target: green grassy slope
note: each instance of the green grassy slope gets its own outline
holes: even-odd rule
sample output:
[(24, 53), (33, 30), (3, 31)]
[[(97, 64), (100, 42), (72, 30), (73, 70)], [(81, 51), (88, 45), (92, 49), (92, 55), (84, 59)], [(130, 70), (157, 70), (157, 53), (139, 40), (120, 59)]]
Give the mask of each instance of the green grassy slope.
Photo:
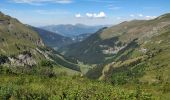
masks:
[[(8, 56), (15, 56), (20, 54), (26, 51), (32, 52), (38, 47), (43, 47), (44, 45), (37, 33), (32, 30), (28, 27), (19, 22), (18, 20), (11, 17), (3, 14), (4, 13), (0, 13), (0, 54), (2, 54)], [(36, 55), (37, 56), (33, 55), (34, 57), (37, 61), (41, 59), (45, 59), (42, 55), (37, 52)]]
[[(158, 32), (161, 34), (152, 37), (148, 42), (145, 42), (141, 44), (136, 48), (132, 51), (133, 52), (123, 54), (123, 57), (126, 57), (126, 60), (121, 61), (120, 59), (115, 57), (112, 63), (106, 64), (104, 68), (103, 69), (102, 74), (99, 79), (104, 80), (110, 82), (114, 85), (121, 85), (125, 86), (134, 87), (131, 85), (139, 84), (143, 87), (151, 90), (151, 92), (157, 94), (163, 100), (168, 100), (170, 91), (169, 85), (170, 87), (170, 53), (169, 55), (170, 49), (170, 26), (166, 26), (160, 31)], [(147, 51), (142, 53), (141, 48), (146, 50)], [(127, 51), (128, 52), (128, 48)]]
[(18, 53), (22, 51), (29, 50), (32, 48), (36, 48), (36, 46), (43, 46), (43, 44), (40, 38), (37, 33), (33, 31), (29, 28), (21, 23), (16, 19), (12, 18), (9, 16), (5, 15), (1, 13), (0, 14), (0, 46), (1, 48), (0, 53), (3, 54), (8, 54), (6, 55), (14, 54)]
[[(155, 72), (155, 75), (149, 75), (150, 77), (150, 79), (154, 80), (153, 78), (157, 76), (158, 75), (156, 75), (159, 68), (166, 73), (162, 75), (168, 75), (166, 76), (162, 76), (162, 77), (166, 78), (164, 77), (168, 78), (168, 82), (169, 80), (169, 78), (167, 76), (169, 75), (166, 71), (168, 71), (170, 62), (169, 56), (170, 44), (169, 46), (170, 40), (170, 25), (169, 25), (162, 28), (157, 32), (160, 33), (156, 35), (151, 38), (147, 41), (141, 42), (139, 44), (138, 41), (134, 41), (138, 43), (138, 44), (136, 47), (130, 48), (125, 48), (125, 50), (119, 51), (122, 53), (117, 53), (116, 55), (109, 59), (105, 61), (106, 67), (107, 65), (106, 70), (108, 70), (108, 68), (114, 69), (114, 67), (124, 67), (126, 70), (126, 67), (132, 67), (137, 66), (141, 64), (142, 64), (143, 68), (145, 65), (148, 69), (149, 66), (149, 70)], [(137, 61), (140, 60), (141, 58), (141, 61)], [(107, 63), (111, 62), (110, 63), (110, 64)], [(140, 66), (139, 68), (141, 68)], [(149, 82), (149, 79), (148, 80)]]

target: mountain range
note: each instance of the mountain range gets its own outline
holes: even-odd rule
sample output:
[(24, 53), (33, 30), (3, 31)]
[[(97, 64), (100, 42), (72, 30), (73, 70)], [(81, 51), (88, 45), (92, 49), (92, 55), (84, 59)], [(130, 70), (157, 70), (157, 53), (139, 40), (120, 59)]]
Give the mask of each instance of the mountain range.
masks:
[(65, 25), (63, 24), (59, 25), (52, 25), (40, 27), (41, 28), (52, 32), (57, 33), (64, 36), (69, 37), (74, 39), (75, 37), (83, 34), (90, 34), (94, 33), (98, 30), (103, 27), (105, 27), (105, 25), (94, 26), (90, 26), (82, 24), (74, 24), (76, 25), (68, 24)]
[(60, 48), (65, 47), (65, 46), (70, 44), (75, 43), (82, 41), (99, 29), (102, 27), (104, 27), (104, 25), (96, 26), (89, 26), (81, 24), (79, 24), (73, 25), (70, 24), (66, 25), (52, 25), (40, 27), (36, 27), (30, 26), (31, 27), (38, 33), (43, 40), (46, 45), (56, 50), (58, 50)]

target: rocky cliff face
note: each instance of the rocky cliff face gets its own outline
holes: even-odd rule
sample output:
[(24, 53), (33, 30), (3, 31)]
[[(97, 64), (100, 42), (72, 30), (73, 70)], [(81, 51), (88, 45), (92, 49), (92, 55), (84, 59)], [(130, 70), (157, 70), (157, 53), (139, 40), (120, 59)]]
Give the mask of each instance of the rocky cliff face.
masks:
[(37, 63), (34, 58), (33, 58), (31, 54), (19, 54), (16, 58), (12, 57), (8, 57), (9, 61), (9, 64), (13, 66), (27, 66), (25, 65), (29, 66), (32, 66), (37, 64)]

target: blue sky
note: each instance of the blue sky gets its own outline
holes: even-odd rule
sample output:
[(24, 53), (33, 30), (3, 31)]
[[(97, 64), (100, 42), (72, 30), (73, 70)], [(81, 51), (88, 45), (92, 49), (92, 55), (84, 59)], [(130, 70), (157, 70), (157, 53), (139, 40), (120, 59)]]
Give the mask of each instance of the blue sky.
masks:
[(126, 20), (139, 19), (152, 19), (162, 14), (170, 12), (170, 0), (0, 0), (0, 11), (3, 11), (2, 12), (18, 19), (22, 22), (26, 24), (28, 24), (36, 26), (40, 26), (56, 24), (73, 24), (80, 23), (90, 25), (95, 25), (112, 24), (116, 24)]

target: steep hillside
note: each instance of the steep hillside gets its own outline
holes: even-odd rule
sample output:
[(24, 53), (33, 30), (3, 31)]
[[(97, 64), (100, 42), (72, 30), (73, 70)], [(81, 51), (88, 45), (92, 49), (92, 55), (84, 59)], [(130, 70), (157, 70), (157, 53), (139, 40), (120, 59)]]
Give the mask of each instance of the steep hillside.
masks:
[(163, 30), (164, 27), (169, 26), (170, 22), (170, 19), (169, 14), (165, 14), (167, 15), (163, 15), (155, 19), (151, 20), (135, 20), (127, 22), (123, 22), (119, 24), (109, 28), (105, 29), (99, 31), (93, 35), (89, 37), (85, 40), (79, 43), (73, 44), (64, 49), (63, 51), (65, 51), (65, 55), (70, 56), (76, 57), (78, 59), (83, 62), (91, 64), (100, 64), (106, 62), (104, 61), (109, 61), (109, 59), (113, 59), (122, 60), (122, 61), (127, 59), (129, 58), (124, 57), (123, 54), (128, 53), (130, 53), (133, 49), (138, 47), (141, 44), (148, 41), (154, 36), (159, 35), (161, 30)]
[[(170, 61), (169, 57), (170, 57), (169, 53), (170, 49), (170, 14), (165, 14), (153, 20), (149, 20), (147, 24), (152, 25), (152, 26), (153, 30), (154, 31), (148, 32), (147, 31), (145, 35), (139, 34), (141, 30), (136, 30), (138, 31), (138, 39), (136, 39), (131, 47), (123, 49), (120, 51), (114, 56), (104, 62), (106, 64), (102, 72), (100, 79), (102, 79), (106, 80), (111, 78), (111, 81), (115, 84), (122, 84), (132, 82), (139, 82), (153, 84), (165, 84), (169, 85), (170, 79), (169, 74), (170, 70), (169, 69), (170, 65)], [(130, 34), (129, 33), (130, 38), (136, 38), (134, 36), (130, 36)], [(128, 40), (127, 36), (125, 39), (124, 37), (124, 41)], [(157, 26), (153, 27), (155, 24)], [(143, 29), (142, 29), (143, 32), (145, 30)]]
[(100, 49), (101, 48), (95, 45), (99, 45), (102, 42), (99, 36), (99, 35), (103, 30), (105, 28), (101, 29), (95, 34), (93, 34), (83, 41), (82, 42), (69, 45), (67, 45), (69, 46), (63, 49), (63, 50), (66, 56), (71, 56), (76, 58), (85, 63), (98, 63), (104, 60), (102, 52)]
[[(61, 55), (53, 50), (48, 48), (45, 46), (37, 32), (36, 32), (30, 27), (23, 24), (16, 19), (13, 18), (2, 13), (0, 13), (0, 68), (1, 66), (1, 65), (6, 68), (11, 68), (8, 70), (10, 70), (15, 73), (31, 73), (36, 71), (34, 70), (40, 70), (44, 65), (46, 66), (52, 64), (52, 66), (56, 66), (53, 68), (59, 67), (58, 70), (61, 69), (64, 71), (70, 70), (71, 71), (73, 70), (77, 72), (77, 71), (81, 71), (80, 70), (79, 66), (73, 63), (70, 62), (74, 61), (69, 59), (70, 58), (66, 58)], [(43, 71), (45, 72), (50, 69), (48, 67)]]
[[(101, 77), (98, 79), (103, 80), (104, 80), (112, 82), (114, 84), (124, 84), (128, 83), (132, 84), (141, 83), (146, 85), (147, 84), (154, 84), (160, 89), (165, 89), (165, 94), (168, 93), (170, 84), (170, 69), (170, 53), (169, 55), (170, 49), (170, 26), (165, 26), (160, 32), (159, 30), (159, 35), (154, 36), (148, 41), (141, 44), (136, 48), (132, 49), (134, 50), (129, 50), (127, 49), (123, 54), (116, 57), (108, 62), (107, 63), (103, 68)], [(121, 61), (120, 57), (125, 58), (127, 58), (125, 60)]]
[(73, 43), (73, 40), (71, 38), (67, 37), (65, 37), (56, 33), (51, 32), (46, 30), (34, 27), (32, 27), (33, 29), (34, 30), (39, 34), (46, 45), (52, 48), (57, 49), (67, 45)]
[(0, 54), (2, 54), (8, 56), (15, 56), (27, 51), (27, 52), (31, 52), (37, 54), (37, 56), (33, 55), (37, 60), (42, 58), (43, 59), (44, 57), (36, 51), (36, 48), (40, 47), (44, 47), (44, 45), (41, 39), (37, 33), (21, 23), (16, 19), (12, 18), (9, 16), (5, 15), (2, 13), (0, 13), (0, 48)]

